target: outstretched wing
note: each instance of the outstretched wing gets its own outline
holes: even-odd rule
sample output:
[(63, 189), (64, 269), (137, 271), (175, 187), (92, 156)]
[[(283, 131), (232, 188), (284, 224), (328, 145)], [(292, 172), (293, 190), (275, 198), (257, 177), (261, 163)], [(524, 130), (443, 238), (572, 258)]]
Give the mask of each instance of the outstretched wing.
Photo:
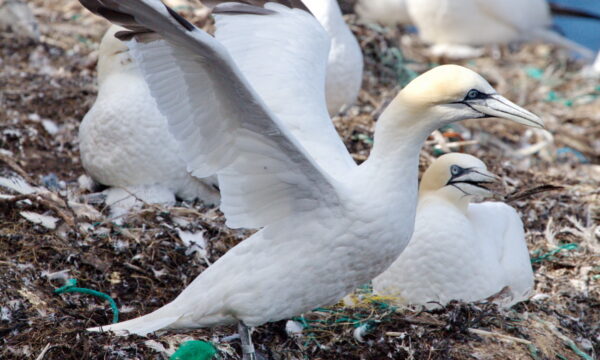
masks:
[(258, 16), (250, 14), (233, 14), (222, 10), (220, 5), (214, 9), (216, 24), (216, 37), (227, 49), (246, 78), (268, 106), (302, 144), (317, 163), (335, 177), (342, 176), (356, 165), (339, 136), (328, 114), (325, 93), (326, 71), (330, 40), (328, 34), (318, 21), (306, 11), (295, 9), (269, 2), (265, 7), (276, 13), (268, 16)]
[[(180, 142), (188, 167), (196, 177), (204, 177), (218, 172), (222, 196), (222, 207), (230, 227), (262, 227), (296, 212), (309, 211), (320, 206), (337, 206), (339, 199), (334, 179), (317, 164), (281, 121), (269, 110), (241, 73), (223, 46), (212, 37), (188, 22), (158, 0), (79, 0), (89, 9), (133, 31), (119, 36), (123, 38), (135, 38), (128, 44), (141, 68), (162, 113), (167, 117), (171, 131)], [(263, 16), (274, 15), (272, 10), (245, 5), (238, 11), (251, 12)]]

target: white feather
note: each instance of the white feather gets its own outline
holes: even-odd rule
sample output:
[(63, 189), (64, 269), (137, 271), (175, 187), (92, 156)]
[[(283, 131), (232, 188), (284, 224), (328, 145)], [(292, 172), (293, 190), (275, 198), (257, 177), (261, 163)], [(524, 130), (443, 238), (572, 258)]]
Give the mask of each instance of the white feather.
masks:
[(491, 0), (407, 0), (407, 8), (412, 19), (419, 31), (419, 35), (426, 41), (438, 45), (463, 45), (476, 46), (492, 44), (499, 44), (524, 41), (548, 41), (578, 52), (585, 56), (590, 56), (589, 50), (573, 43), (551, 30), (552, 21), (549, 7), (546, 0), (505, 0), (501, 1)]

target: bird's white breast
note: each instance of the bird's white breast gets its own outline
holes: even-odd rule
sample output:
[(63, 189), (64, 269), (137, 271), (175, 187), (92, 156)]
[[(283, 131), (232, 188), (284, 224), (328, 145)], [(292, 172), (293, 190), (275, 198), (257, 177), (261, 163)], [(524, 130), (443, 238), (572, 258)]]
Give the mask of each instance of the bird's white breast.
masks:
[(93, 106), (83, 119), (79, 132), (81, 159), (85, 169), (95, 180), (108, 186), (127, 187), (141, 185), (161, 185), (183, 198), (194, 198), (205, 188), (187, 173), (185, 164), (179, 156), (179, 145), (169, 132), (166, 120), (159, 111), (142, 77), (136, 72), (130, 73), (118, 72), (103, 79), (96, 101)]
[(461, 299), (467, 301), (482, 299), (502, 289), (505, 279), (494, 250), (486, 249), (490, 243), (481, 239), (469, 218), (454, 206), (444, 201), (440, 201), (436, 198), (426, 199), (420, 202), (417, 212), (414, 235), (406, 249), (388, 270), (373, 281), (374, 288), (377, 292), (400, 297), (400, 302), (408, 303), (424, 304), (432, 300), (443, 304), (453, 299)]

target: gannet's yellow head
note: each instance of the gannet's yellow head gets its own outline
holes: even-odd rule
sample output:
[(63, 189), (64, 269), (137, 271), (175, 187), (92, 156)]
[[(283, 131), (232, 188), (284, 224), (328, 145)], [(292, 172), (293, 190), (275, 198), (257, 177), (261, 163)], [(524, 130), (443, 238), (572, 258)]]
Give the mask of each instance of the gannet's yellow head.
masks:
[(469, 201), (471, 197), (477, 195), (485, 197), (489, 196), (493, 193), (486, 186), (499, 180), (499, 178), (487, 170), (486, 165), (479, 159), (471, 155), (459, 153), (450, 153), (442, 156), (435, 160), (428, 168), (422, 176), (419, 192), (421, 196), (434, 192), (454, 202), (460, 202)]
[(115, 33), (126, 30), (126, 29), (117, 25), (112, 25), (105, 33), (101, 41), (98, 52), (98, 66), (97, 64), (98, 80), (100, 85), (106, 77), (111, 74), (131, 67), (133, 60), (129, 53), (128, 47), (120, 40), (115, 37)]
[(467, 119), (490, 117), (504, 118), (529, 126), (543, 128), (543, 122), (539, 117), (511, 102), (499, 94), (495, 90), (485, 79), (475, 72), (463, 67), (455, 65), (443, 65), (435, 68), (417, 77), (402, 90), (394, 101), (402, 104), (402, 110), (411, 112), (415, 119), (427, 119), (435, 123), (436, 127), (456, 121)]

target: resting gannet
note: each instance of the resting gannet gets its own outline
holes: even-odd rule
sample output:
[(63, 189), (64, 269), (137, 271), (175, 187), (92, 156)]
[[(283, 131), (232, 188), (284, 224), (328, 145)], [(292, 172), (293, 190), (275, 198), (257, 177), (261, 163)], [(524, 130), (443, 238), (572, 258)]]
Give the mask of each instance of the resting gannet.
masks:
[[(147, 202), (154, 203), (173, 203), (176, 196), (188, 200), (199, 198), (209, 204), (218, 203), (219, 193), (213, 186), (217, 179), (196, 179), (188, 172), (177, 141), (169, 132), (167, 120), (160, 112), (139, 68), (133, 60), (127, 46), (113, 36), (116, 32), (124, 29), (113, 25), (105, 34), (100, 44), (97, 69), (98, 77), (98, 96), (92, 107), (84, 117), (79, 129), (80, 153), (82, 164), (87, 173), (98, 183), (116, 188), (108, 191), (107, 204), (117, 206), (122, 199), (128, 197), (130, 193)], [(113, 210), (113, 214), (118, 215), (121, 211)]]
[[(352, 161), (339, 136), (332, 131), (322, 136), (320, 124), (330, 124), (323, 90), (329, 41), (326, 33), (309, 13), (269, 1), (263, 7), (227, 2), (214, 9), (222, 17), (244, 16), (262, 19), (260, 33), (265, 42), (240, 41), (255, 55), (265, 57), (264, 83), (258, 85), (276, 87), (259, 95), (221, 43), (180, 16), (157, 0), (80, 0), (86, 8), (132, 30), (118, 35), (126, 39), (162, 112), (167, 117), (171, 131), (181, 144), (188, 168), (199, 177), (217, 173), (221, 191), (221, 207), (231, 228), (263, 228), (229, 251), (188, 285), (176, 299), (150, 314), (121, 323), (89, 329), (142, 335), (161, 329), (199, 328), (237, 322), (241, 331), (245, 356), (253, 359), (248, 327), (288, 318), (336, 302), (352, 290), (387, 269), (405, 247), (412, 234), (417, 201), (417, 174), (420, 148), (432, 130), (455, 121), (496, 116), (531, 126), (543, 127), (542, 120), (496, 93), (489, 83), (473, 71), (454, 65), (440, 66), (418, 77), (399, 93), (377, 121), (372, 155), (359, 166)], [(266, 52), (249, 46), (283, 48), (292, 41), (281, 29), (282, 23), (295, 35), (293, 43), (304, 48), (303, 55), (271, 60)], [(301, 117), (311, 124), (303, 130), (321, 138), (321, 142), (301, 143), (280, 117)], [(267, 106), (273, 99), (269, 97), (286, 99), (290, 109), (277, 115)], [(288, 72), (268, 72), (270, 64), (278, 65), (291, 61)], [(239, 32), (235, 36), (249, 40), (253, 33)], [(297, 13), (297, 21), (289, 21), (288, 13)], [(298, 1), (284, 1), (297, 7)]]
[(526, 41), (546, 41), (575, 51), (587, 58), (592, 58), (593, 54), (590, 50), (563, 37), (551, 29), (552, 21), (549, 4), (544, 0), (406, 0), (406, 4), (410, 17), (416, 26), (422, 39), (435, 45), (432, 49), (434, 53), (460, 56), (469, 54), (468, 47), (492, 44), (499, 44)]
[(345, 22), (338, 4), (336, 0), (301, 0), (314, 15), (329, 34), (331, 38), (331, 44), (328, 61), (326, 80), (326, 98), (328, 111), (332, 116), (355, 102), (361, 87), (363, 70), (363, 58), (361, 49), (356, 39)]
[(406, 0), (358, 0), (355, 6), (355, 13), (363, 20), (369, 22), (376, 22), (385, 26), (406, 25), (410, 25), (412, 24), (406, 4)]
[(527, 298), (533, 287), (533, 274), (521, 219), (513, 208), (500, 202), (469, 203), (476, 196), (488, 196), (492, 193), (484, 186), (498, 179), (489, 172), (482, 161), (470, 155), (451, 152), (436, 159), (423, 175), (419, 191), (419, 198), (414, 232), (409, 244), (390, 268), (373, 280), (373, 288), (376, 293), (396, 298), (397, 304), (415, 304), (434, 306), (431, 302), (443, 305), (452, 300), (475, 301), (484, 299), (499, 292), (507, 285), (510, 289), (512, 297), (509, 306)]

